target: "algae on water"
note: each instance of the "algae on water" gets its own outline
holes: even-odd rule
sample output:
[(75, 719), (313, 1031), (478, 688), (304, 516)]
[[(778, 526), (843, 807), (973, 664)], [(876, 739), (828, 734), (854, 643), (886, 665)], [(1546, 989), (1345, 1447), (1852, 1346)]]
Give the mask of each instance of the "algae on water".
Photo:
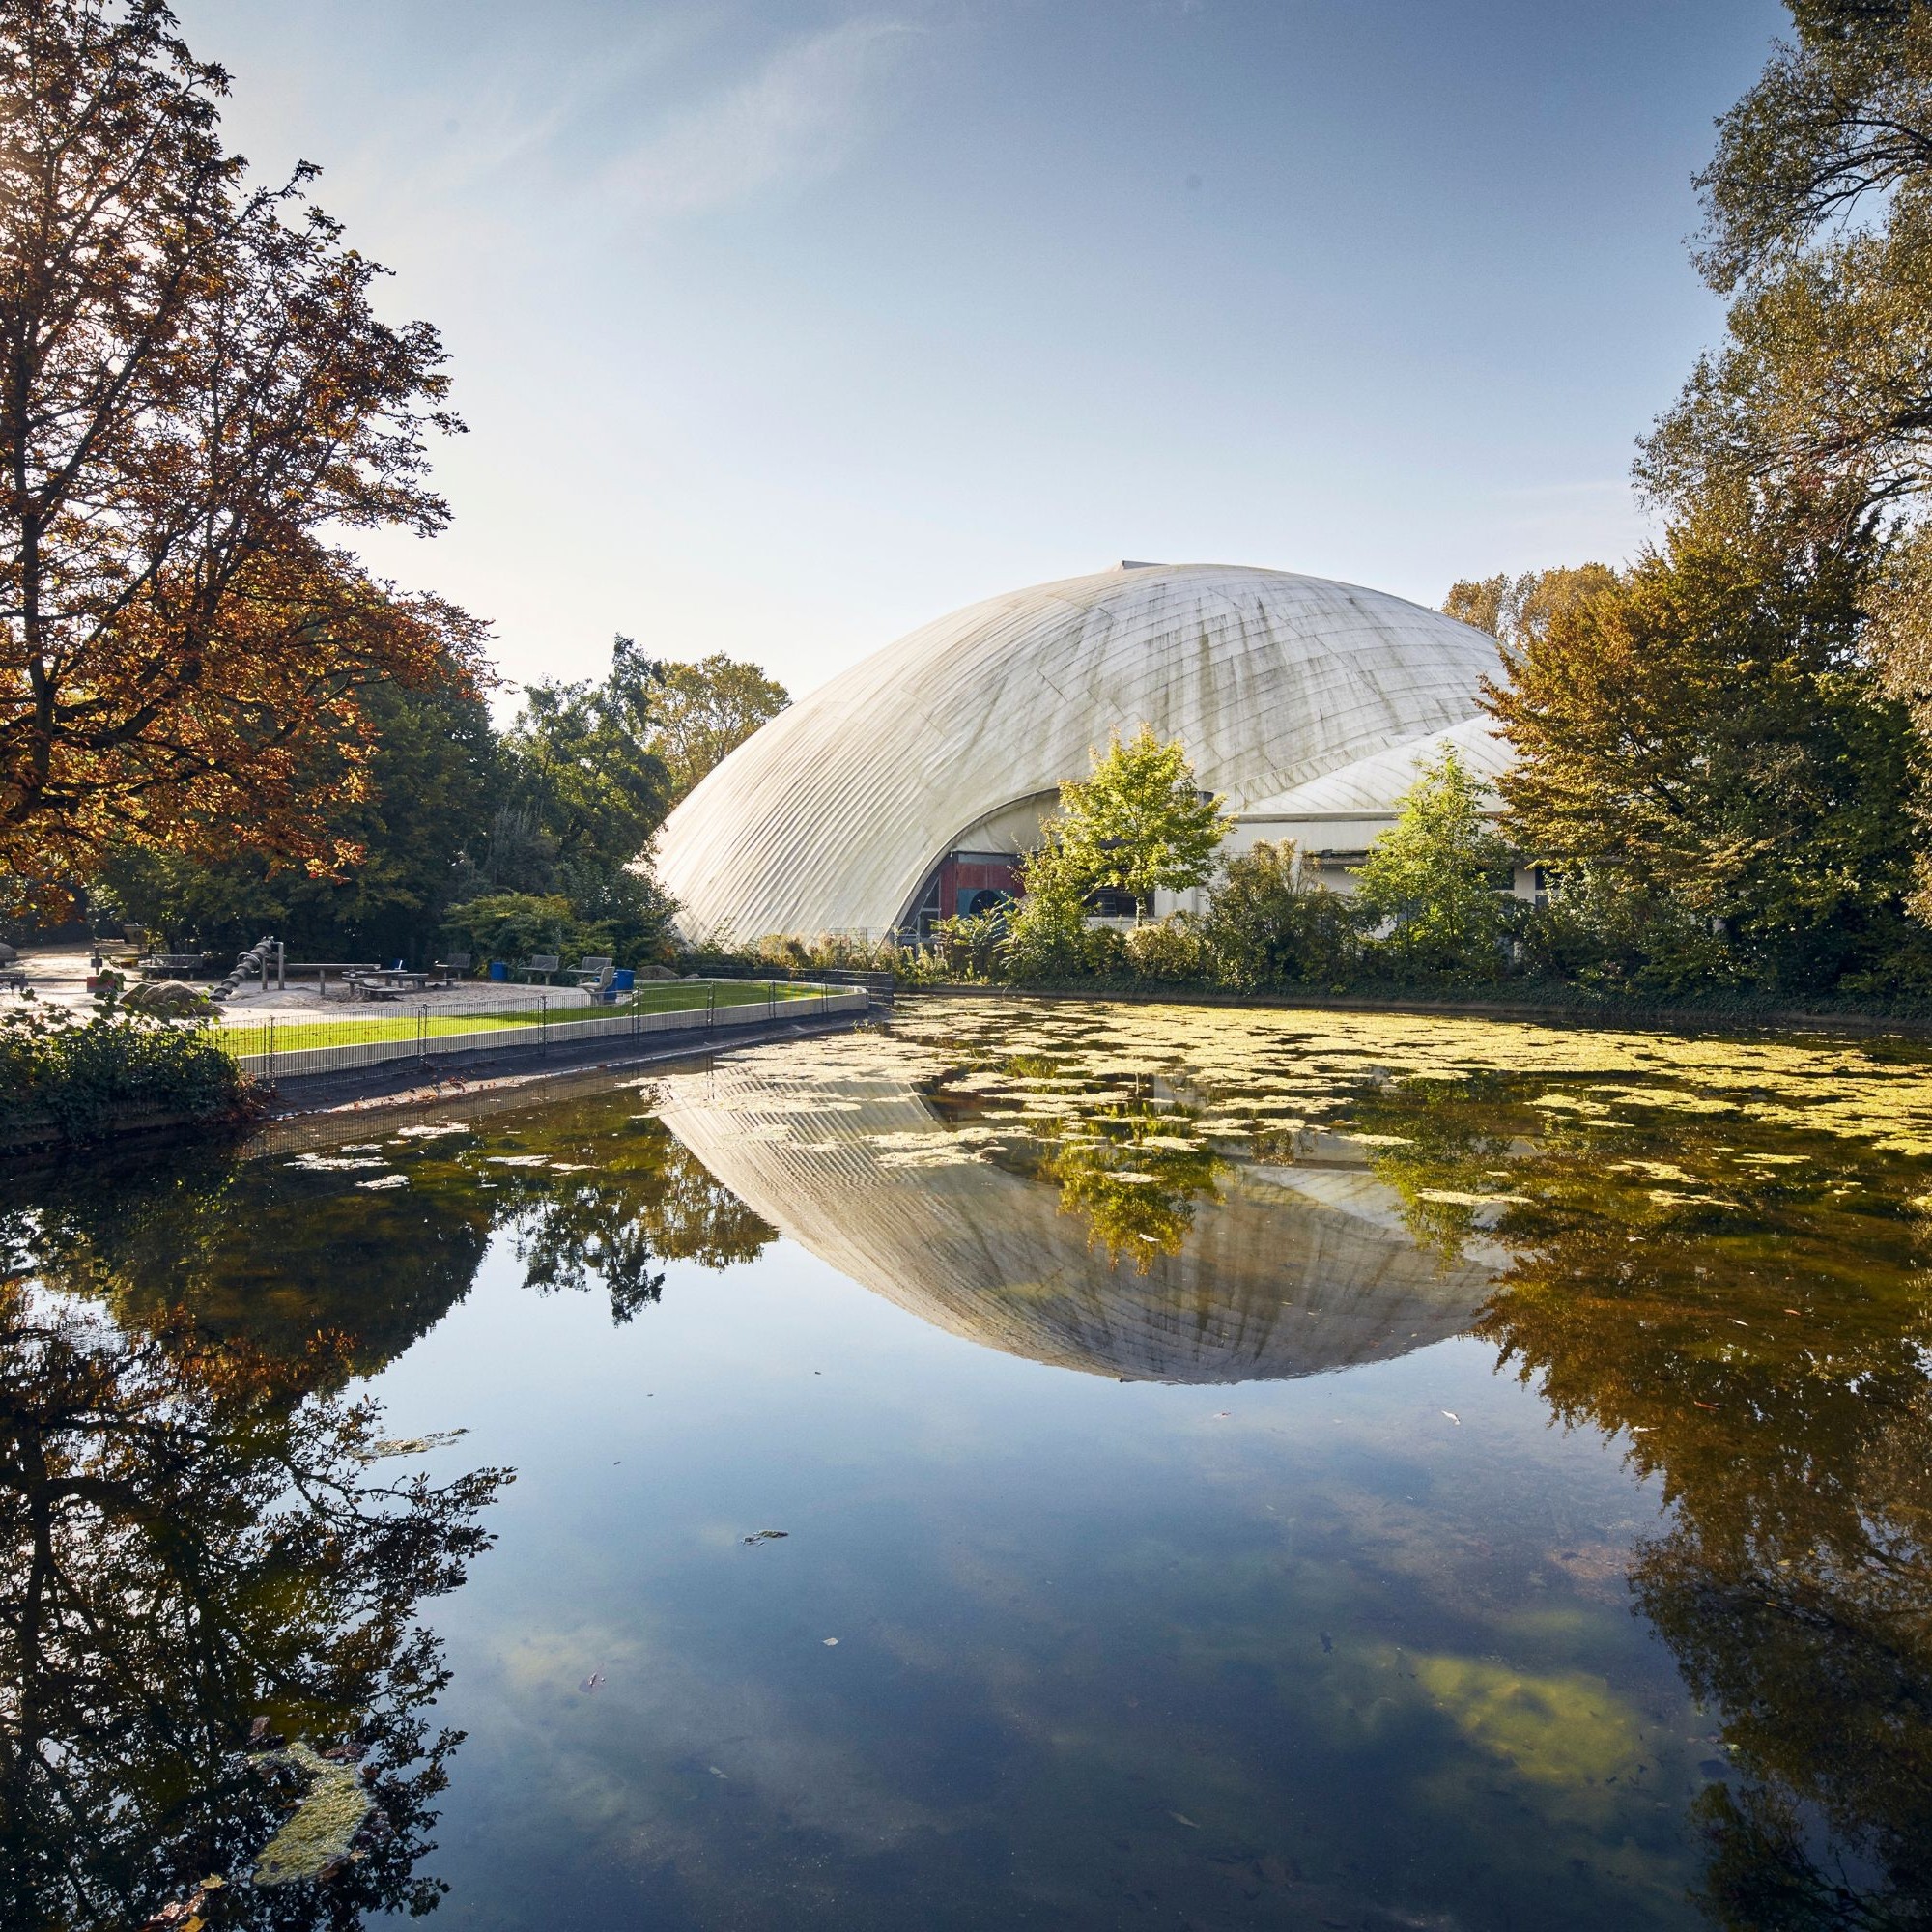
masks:
[(295, 1809), (261, 1853), (252, 1877), (256, 1887), (270, 1887), (317, 1877), (335, 1861), (349, 1856), (354, 1839), (374, 1807), (357, 1766), (322, 1757), (298, 1740), (261, 1761), (290, 1766), (307, 1780), (307, 1788)]

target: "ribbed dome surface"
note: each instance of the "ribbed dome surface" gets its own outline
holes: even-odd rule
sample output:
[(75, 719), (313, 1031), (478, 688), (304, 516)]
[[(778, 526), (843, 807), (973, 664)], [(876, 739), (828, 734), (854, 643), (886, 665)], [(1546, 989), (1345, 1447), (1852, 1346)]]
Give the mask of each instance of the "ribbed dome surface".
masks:
[(1181, 738), (1201, 781), (1240, 810), (1387, 748), (1472, 718), (1480, 678), (1496, 664), (1492, 639), (1439, 613), (1374, 590), (1287, 573), (1219, 564), (1122, 568), (1013, 592), (943, 617), (870, 657), (795, 703), (724, 760), (669, 817), (660, 840), (659, 875), (684, 907), (680, 923), (690, 938), (885, 929), (902, 921), (934, 862), (982, 819), (1085, 774), (1090, 747), (1148, 723), (1162, 738)]

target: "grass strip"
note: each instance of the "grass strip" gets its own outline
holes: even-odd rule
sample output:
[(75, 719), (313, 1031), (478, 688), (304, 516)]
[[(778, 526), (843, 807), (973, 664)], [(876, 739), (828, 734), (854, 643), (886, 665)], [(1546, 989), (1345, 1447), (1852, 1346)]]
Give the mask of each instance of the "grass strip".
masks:
[(783, 982), (718, 981), (714, 986), (668, 983), (640, 988), (637, 996), (612, 1005), (495, 1009), (478, 1013), (432, 1012), (424, 1025), (406, 998), (388, 1011), (362, 1009), (338, 1016), (291, 1018), (279, 1013), (228, 1021), (212, 1029), (213, 1036), (228, 1052), (238, 1056), (265, 1051), (271, 1023), (276, 1053), (333, 1046), (415, 1039), (422, 1031), (434, 1037), (547, 1025), (557, 1030), (589, 1021), (705, 1008), (714, 992), (717, 1008), (766, 1005), (773, 991), (781, 1003), (816, 998), (816, 989)]

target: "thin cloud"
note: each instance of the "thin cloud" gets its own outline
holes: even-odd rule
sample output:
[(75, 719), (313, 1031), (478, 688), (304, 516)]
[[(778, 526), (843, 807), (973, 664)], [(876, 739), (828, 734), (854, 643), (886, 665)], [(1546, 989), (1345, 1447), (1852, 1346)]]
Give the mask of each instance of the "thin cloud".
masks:
[(863, 17), (785, 44), (753, 74), (675, 116), (611, 169), (607, 184), (620, 199), (645, 217), (668, 218), (697, 214), (743, 204), (772, 190), (825, 177), (844, 163), (881, 119), (881, 96), (916, 29), (902, 20)]

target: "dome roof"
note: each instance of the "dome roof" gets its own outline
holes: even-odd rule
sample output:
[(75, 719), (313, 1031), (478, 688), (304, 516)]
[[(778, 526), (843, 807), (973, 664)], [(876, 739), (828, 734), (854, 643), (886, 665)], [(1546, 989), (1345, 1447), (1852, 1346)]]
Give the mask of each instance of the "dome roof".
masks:
[(1480, 680), (1496, 664), (1493, 639), (1439, 613), (1374, 590), (1283, 572), (1232, 565), (1132, 565), (997, 596), (931, 623), (841, 673), (781, 713), (720, 764), (672, 813), (660, 837), (658, 875), (682, 903), (686, 936), (752, 939), (773, 932), (882, 931), (902, 922), (934, 863), (984, 819), (1029, 801), (1050, 799), (1061, 781), (1085, 775), (1090, 747), (1145, 724), (1184, 744), (1200, 781), (1239, 810), (1384, 750), (1472, 718)]
[(1495, 781), (1509, 769), (1513, 752), (1488, 716), (1477, 716), (1452, 727), (1377, 752), (1353, 763), (1339, 768), (1277, 797), (1251, 802), (1242, 808), (1241, 816), (1251, 820), (1291, 820), (1330, 817), (1393, 816), (1404, 794), (1415, 783), (1424, 767), (1452, 750), (1484, 791), (1494, 796)]

